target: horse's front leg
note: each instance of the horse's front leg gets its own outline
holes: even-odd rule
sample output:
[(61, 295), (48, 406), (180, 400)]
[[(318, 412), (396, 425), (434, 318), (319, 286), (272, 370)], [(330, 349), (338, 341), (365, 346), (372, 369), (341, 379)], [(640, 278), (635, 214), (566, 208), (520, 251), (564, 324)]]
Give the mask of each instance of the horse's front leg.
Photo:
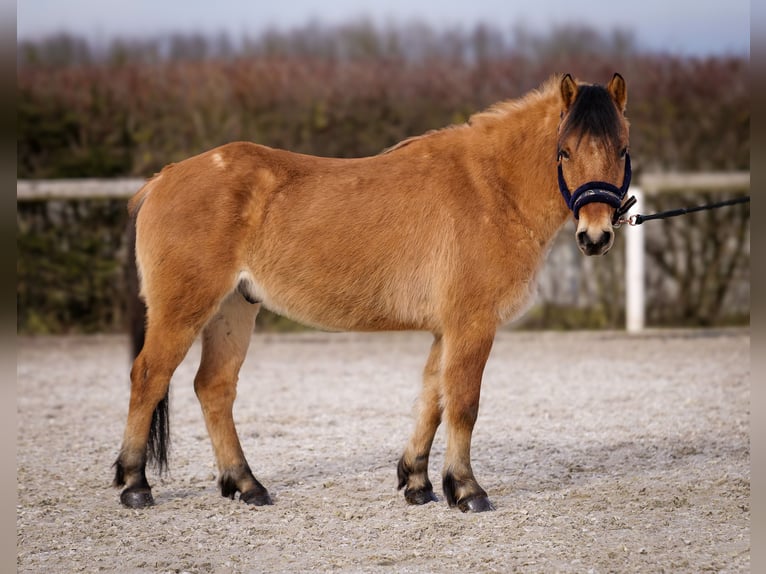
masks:
[(423, 504), (438, 500), (433, 491), (433, 487), (428, 475), (429, 454), (436, 431), (441, 421), (442, 411), (440, 400), (440, 368), (442, 353), (442, 337), (436, 334), (423, 375), (423, 386), (418, 405), (418, 413), (415, 429), (398, 465), (397, 472), (399, 481), (398, 489), (405, 488), (404, 497), (411, 504)]
[(478, 413), (482, 375), (494, 340), (495, 327), (475, 322), (444, 335), (442, 386), (444, 415), (447, 426), (447, 447), (443, 472), (443, 491), (450, 506), (456, 506), (464, 512), (469, 511), (480, 512), (494, 509), (485, 491), (478, 483), (473, 474), (470, 457), (471, 437)]

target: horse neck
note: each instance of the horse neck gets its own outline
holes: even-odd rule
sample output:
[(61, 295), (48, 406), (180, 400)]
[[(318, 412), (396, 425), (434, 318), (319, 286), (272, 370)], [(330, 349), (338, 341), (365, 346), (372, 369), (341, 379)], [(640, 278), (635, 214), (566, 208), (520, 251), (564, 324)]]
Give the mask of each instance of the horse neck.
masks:
[(549, 91), (541, 93), (536, 93), (518, 102), (509, 103), (506, 110), (481, 114), (477, 117), (475, 135), (481, 139), (481, 144), (471, 147), (484, 151), (484, 157), (480, 161), (482, 176), (491, 186), (498, 210), (507, 214), (510, 225), (523, 225), (528, 233), (537, 239), (542, 246), (548, 244), (569, 217), (569, 211), (558, 190), (556, 159), (557, 134), (560, 117), (560, 103), (558, 92)]

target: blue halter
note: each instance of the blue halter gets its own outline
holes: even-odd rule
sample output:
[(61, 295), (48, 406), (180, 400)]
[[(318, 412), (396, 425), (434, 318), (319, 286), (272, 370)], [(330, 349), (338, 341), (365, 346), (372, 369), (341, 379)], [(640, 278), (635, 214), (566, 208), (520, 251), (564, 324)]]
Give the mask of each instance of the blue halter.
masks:
[(625, 161), (625, 169), (623, 183), (620, 188), (607, 182), (595, 181), (588, 182), (578, 187), (574, 192), (570, 192), (563, 174), (562, 161), (558, 161), (558, 179), (559, 189), (569, 209), (573, 212), (575, 219), (579, 219), (579, 210), (585, 205), (596, 202), (605, 203), (616, 209), (620, 207), (629, 187), (632, 173), (631, 169), (630, 156), (626, 152)]

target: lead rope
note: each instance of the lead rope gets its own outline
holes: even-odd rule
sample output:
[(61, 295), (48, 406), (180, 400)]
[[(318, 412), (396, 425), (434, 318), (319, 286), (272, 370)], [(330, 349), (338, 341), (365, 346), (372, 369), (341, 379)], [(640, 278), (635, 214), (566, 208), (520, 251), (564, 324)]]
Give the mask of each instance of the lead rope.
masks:
[(709, 210), (732, 205), (746, 203), (750, 202), (750, 196), (747, 196), (729, 200), (687, 208), (682, 208), (660, 212), (647, 215), (635, 214), (625, 218), (627, 212), (636, 202), (635, 196), (630, 196), (623, 205), (616, 210), (613, 220), (613, 226), (619, 229), (624, 223), (633, 226), (639, 225), (647, 221), (658, 219), (665, 219), (704, 210)]

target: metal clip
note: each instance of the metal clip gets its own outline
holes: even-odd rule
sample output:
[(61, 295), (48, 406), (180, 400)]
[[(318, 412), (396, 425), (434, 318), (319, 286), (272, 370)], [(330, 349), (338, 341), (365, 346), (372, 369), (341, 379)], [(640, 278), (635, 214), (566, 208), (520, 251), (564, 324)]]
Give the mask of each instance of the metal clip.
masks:
[(633, 218), (633, 216), (626, 218), (624, 217), (629, 210), (637, 203), (635, 196), (631, 196), (621, 204), (615, 211), (612, 226), (618, 228), (627, 223), (631, 225), (635, 225)]
[(638, 215), (635, 214), (628, 217), (619, 217), (613, 224), (613, 228), (620, 228), (622, 225), (627, 224), (630, 226), (637, 226), (637, 219)]

